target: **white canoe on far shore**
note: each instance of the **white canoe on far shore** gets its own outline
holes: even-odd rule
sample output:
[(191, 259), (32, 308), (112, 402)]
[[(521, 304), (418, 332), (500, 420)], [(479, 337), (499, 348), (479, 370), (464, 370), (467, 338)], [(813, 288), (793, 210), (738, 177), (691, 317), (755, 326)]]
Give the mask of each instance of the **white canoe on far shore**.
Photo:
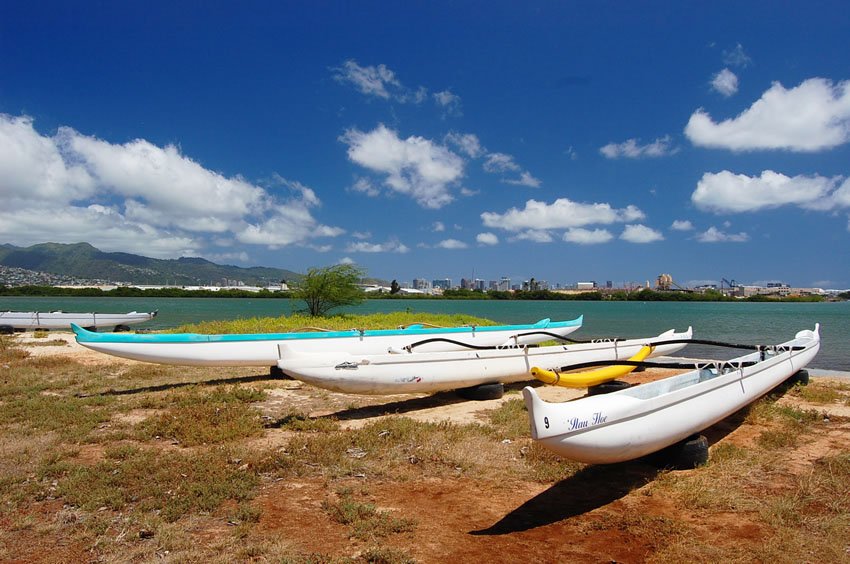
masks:
[[(649, 343), (655, 344), (652, 356), (668, 355), (684, 348), (693, 334), (691, 328), (679, 334), (671, 330), (656, 337), (624, 340), (604, 339), (583, 343), (534, 347), (512, 346), (475, 350), (440, 352), (418, 352), (418, 348), (382, 354), (337, 353), (331, 350), (318, 354), (301, 354), (288, 344), (281, 344), (279, 366), (283, 372), (294, 378), (319, 387), (343, 393), (372, 394), (387, 394), (433, 392), (499, 383), (510, 383), (533, 379), (530, 372), (532, 366), (558, 367), (566, 364), (592, 361), (627, 359)], [(663, 344), (673, 340), (675, 344)]]
[(523, 394), (529, 416), (532, 437), (547, 448), (564, 457), (585, 463), (612, 463), (634, 459), (663, 449), (707, 428), (756, 400), (805, 367), (815, 357), (820, 347), (819, 324), (812, 330), (802, 330), (790, 341), (726, 361), (705, 361), (689, 372), (602, 395), (587, 396), (563, 403), (552, 403), (542, 400), (533, 387), (523, 388)]
[(13, 329), (27, 330), (44, 329), (70, 329), (72, 324), (88, 328), (122, 327), (140, 323), (151, 320), (156, 316), (158, 312), (100, 313), (77, 313), (57, 311), (49, 312), (21, 312), (7, 311), (0, 313), (0, 327), (7, 327)]

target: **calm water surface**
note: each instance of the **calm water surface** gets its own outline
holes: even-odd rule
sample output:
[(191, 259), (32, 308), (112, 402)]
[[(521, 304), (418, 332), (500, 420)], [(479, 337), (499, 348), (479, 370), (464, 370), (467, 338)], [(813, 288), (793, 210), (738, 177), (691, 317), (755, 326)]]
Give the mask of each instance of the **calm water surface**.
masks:
[[(850, 371), (850, 302), (828, 303), (726, 303), (530, 301), (454, 300), (371, 300), (341, 311), (358, 314), (380, 313), (404, 310), (427, 313), (464, 313), (504, 323), (530, 323), (546, 317), (564, 321), (584, 314), (584, 325), (575, 338), (588, 338), (605, 336), (632, 337), (650, 336), (672, 328), (684, 330), (693, 325), (695, 337), (744, 343), (773, 344), (790, 339), (799, 330), (813, 328), (815, 323), (821, 323), (822, 347), (812, 366), (816, 368)], [(55, 298), (0, 297), (0, 310), (37, 311), (109, 312), (116, 313), (158, 310), (159, 314), (153, 321), (142, 324), (137, 328), (160, 329), (209, 320), (288, 315), (301, 306), (285, 299), (168, 298)], [(692, 345), (683, 354), (701, 357), (710, 353)], [(723, 357), (725, 351), (713, 355)]]

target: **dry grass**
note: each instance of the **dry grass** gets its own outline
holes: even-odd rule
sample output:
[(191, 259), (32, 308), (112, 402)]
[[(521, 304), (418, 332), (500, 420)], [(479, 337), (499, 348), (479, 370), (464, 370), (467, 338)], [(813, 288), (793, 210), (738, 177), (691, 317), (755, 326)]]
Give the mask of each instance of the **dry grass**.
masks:
[(845, 405), (850, 405), (850, 388), (850, 384), (834, 382), (811, 382), (807, 386), (797, 385), (792, 389), (791, 394), (802, 399), (807, 402), (813, 404), (829, 405), (835, 403), (842, 403)]
[(417, 523), (413, 519), (396, 517), (390, 512), (377, 509), (373, 503), (361, 501), (357, 498), (369, 494), (364, 491), (355, 493), (353, 489), (349, 487), (337, 491), (336, 496), (332, 499), (322, 501), (322, 509), (335, 521), (349, 527), (351, 537), (363, 540), (374, 541), (395, 534), (413, 531)]

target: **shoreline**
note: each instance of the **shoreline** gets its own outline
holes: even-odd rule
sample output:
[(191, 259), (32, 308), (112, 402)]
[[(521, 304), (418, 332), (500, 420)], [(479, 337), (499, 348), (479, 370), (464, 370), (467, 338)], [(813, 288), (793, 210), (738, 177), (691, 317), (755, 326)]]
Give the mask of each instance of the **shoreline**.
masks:
[(811, 376), (815, 377), (828, 378), (833, 378), (850, 379), (850, 372), (846, 371), (825, 369), (817, 368), (806, 368)]

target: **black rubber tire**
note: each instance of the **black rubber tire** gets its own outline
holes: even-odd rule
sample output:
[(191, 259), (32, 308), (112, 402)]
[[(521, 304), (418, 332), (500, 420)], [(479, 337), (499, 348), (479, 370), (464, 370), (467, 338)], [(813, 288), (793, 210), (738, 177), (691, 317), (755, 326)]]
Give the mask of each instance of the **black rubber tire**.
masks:
[(293, 380), (293, 378), (287, 374), (278, 366), (270, 366), (269, 370), (269, 374), (270, 378), (274, 379)]
[(131, 330), (129, 326), (125, 325), (116, 325), (113, 330), (113, 332), (128, 332)]
[(6, 335), (10, 335), (14, 333), (14, 328), (10, 325), (0, 325), (0, 334)]
[(486, 384), (460, 389), (457, 390), (458, 395), (466, 399), (478, 401), (482, 401), (498, 399), (502, 398), (504, 394), (504, 387), (502, 383), (493, 383), (491, 384)]
[(788, 382), (793, 385), (797, 384), (804, 385), (804, 386), (809, 384), (810, 378), (809, 372), (806, 370), (799, 370), (788, 379)]
[(587, 392), (589, 396), (609, 393), (629, 388), (632, 386), (628, 382), (617, 380), (611, 380), (594, 386), (588, 387)]
[(657, 452), (653, 457), (657, 465), (662, 467), (683, 470), (696, 468), (706, 463), (709, 457), (709, 447), (707, 437), (697, 434)]

